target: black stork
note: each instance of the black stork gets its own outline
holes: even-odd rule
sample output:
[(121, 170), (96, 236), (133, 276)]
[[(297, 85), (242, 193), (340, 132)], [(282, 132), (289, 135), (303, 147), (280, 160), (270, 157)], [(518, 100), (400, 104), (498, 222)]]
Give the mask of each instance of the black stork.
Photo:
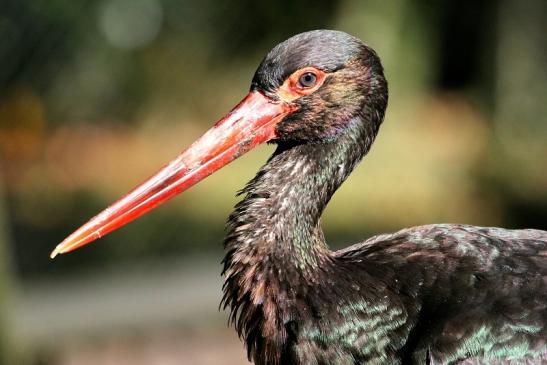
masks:
[(131, 221), (196, 183), (260, 143), (275, 142), (277, 150), (242, 191), (244, 197), (229, 218), (225, 243), (223, 305), (231, 310), (231, 319), (247, 347), (249, 359), (258, 365), (306, 364), (312, 365), (387, 364), (547, 364), (546, 330), (547, 316), (547, 232), (538, 230), (511, 230), (455, 224), (439, 224), (415, 227), (373, 237), (363, 242), (335, 252), (329, 250), (320, 226), (320, 216), (333, 194), (371, 147), (383, 119), (388, 97), (387, 85), (379, 58), (373, 50), (356, 38), (339, 31), (317, 30), (297, 35), (274, 47), (263, 60), (253, 78), (249, 94), (225, 117), (186, 150), (157, 173), (83, 226), (56, 247), (51, 256), (74, 250)]

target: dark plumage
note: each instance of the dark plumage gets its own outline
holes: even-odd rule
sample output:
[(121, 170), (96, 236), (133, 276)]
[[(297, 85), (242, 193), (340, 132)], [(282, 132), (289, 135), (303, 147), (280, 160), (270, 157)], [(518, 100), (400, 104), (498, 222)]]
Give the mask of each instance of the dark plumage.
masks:
[(512, 230), (445, 224), (416, 227), (371, 238), (364, 242), (336, 252), (328, 250), (320, 225), (320, 215), (334, 193), (369, 149), (382, 122), (387, 104), (387, 86), (380, 61), (374, 51), (355, 38), (341, 32), (323, 30), (300, 34), (276, 46), (263, 60), (254, 77), (251, 88), (276, 99), (285, 80), (296, 70), (312, 66), (327, 73), (325, 81), (315, 92), (292, 100), (299, 108), (277, 124), (277, 150), (258, 174), (242, 191), (244, 198), (229, 217), (223, 273), (225, 277), (223, 305), (231, 309), (231, 317), (241, 337), (245, 340), (249, 356), (257, 365), (300, 364), (334, 365), (339, 364), (537, 364), (546, 362), (547, 232), (536, 230)]

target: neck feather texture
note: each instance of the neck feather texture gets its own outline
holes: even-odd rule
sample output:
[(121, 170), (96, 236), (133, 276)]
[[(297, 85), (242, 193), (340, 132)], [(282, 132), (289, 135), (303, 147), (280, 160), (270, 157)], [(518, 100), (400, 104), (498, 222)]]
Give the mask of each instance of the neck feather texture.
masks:
[(231, 318), (238, 332), (246, 341), (249, 354), (258, 363), (256, 356), (265, 356), (274, 360), (279, 351), (273, 344), (285, 343), (287, 334), (284, 327), (298, 311), (298, 300), (306, 295), (306, 283), (313, 282), (319, 272), (331, 264), (331, 253), (325, 241), (320, 225), (320, 216), (332, 196), (371, 146), (378, 127), (371, 123), (365, 123), (359, 118), (354, 118), (342, 132), (330, 141), (314, 144), (280, 145), (268, 162), (241, 192), (246, 196), (237, 206), (229, 218), (225, 243), (226, 254), (223, 273), (225, 277), (223, 307), (231, 307)]

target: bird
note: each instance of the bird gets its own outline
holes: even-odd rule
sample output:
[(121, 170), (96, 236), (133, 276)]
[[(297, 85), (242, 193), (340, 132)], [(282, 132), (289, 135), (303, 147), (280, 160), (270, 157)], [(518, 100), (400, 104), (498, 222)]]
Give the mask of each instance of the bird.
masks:
[(224, 278), (222, 307), (229, 310), (229, 318), (245, 344), (249, 360), (257, 365), (438, 364), (547, 364), (546, 330), (547, 316), (547, 231), (531, 229), (515, 230), (459, 224), (433, 224), (403, 229), (395, 233), (381, 234), (337, 251), (330, 251), (321, 228), (320, 218), (331, 197), (370, 149), (383, 122), (388, 100), (388, 88), (380, 58), (373, 49), (354, 36), (336, 30), (314, 30), (295, 35), (274, 47), (263, 59), (253, 77), (249, 93), (237, 106), (187, 149), (154, 175), (78, 229), (55, 248), (50, 257), (74, 250), (128, 223), (190, 187), (259, 144), (269, 142), (277, 145), (272, 156), (240, 193), (242, 198), (228, 218), (222, 274)]

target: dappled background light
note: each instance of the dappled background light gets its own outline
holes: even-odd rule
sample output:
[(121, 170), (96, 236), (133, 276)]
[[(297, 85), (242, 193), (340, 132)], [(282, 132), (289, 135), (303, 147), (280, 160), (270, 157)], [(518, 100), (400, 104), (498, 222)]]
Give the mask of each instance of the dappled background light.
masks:
[(161, 4), (156, 0), (106, 0), (99, 11), (98, 21), (98, 25), (104, 35), (110, 44), (116, 47), (129, 50), (143, 47), (147, 45), (155, 39), (159, 32), (162, 24), (163, 12)]
[(60, 0), (36, 1), (7, 0), (0, 10), (0, 364), (246, 364), (244, 349), (233, 330), (226, 327), (227, 313), (217, 310), (221, 295), (220, 265), (224, 222), (238, 199), (235, 195), (274, 151), (271, 145), (261, 146), (151, 214), (76, 253), (49, 260), (49, 251), (74, 229), (163, 165), (200, 135), (247, 93), (253, 73), (265, 53), (274, 45), (297, 32), (320, 28), (334, 28), (353, 34), (377, 50), (385, 66), (391, 95), (386, 118), (372, 151), (333, 198), (324, 215), (323, 224), (329, 245), (334, 249), (363, 240), (371, 235), (419, 224), (447, 222), (547, 229), (547, 31), (547, 4), (542, 0), (493, 2), (484, 0), (471, 2), (429, 1), (334, 0), (259, 2), (252, 0), (233, 2), (174, 0)]

